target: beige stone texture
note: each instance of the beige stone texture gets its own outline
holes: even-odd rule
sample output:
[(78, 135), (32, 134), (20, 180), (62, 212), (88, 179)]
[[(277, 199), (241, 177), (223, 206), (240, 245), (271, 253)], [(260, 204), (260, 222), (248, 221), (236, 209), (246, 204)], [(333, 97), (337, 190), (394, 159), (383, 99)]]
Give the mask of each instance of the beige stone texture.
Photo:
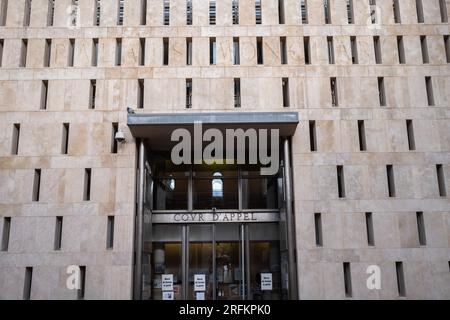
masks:
[[(147, 0), (146, 25), (140, 26), (141, 0), (125, 0), (124, 26), (117, 26), (118, 1), (102, 0), (100, 26), (94, 26), (94, 0), (79, 0), (79, 26), (68, 28), (70, 0), (55, 0), (54, 25), (47, 27), (48, 0), (32, 0), (29, 28), (23, 26), (25, 0), (9, 0), (6, 26), (0, 27), (3, 50), (0, 74), (0, 233), (3, 229), (4, 217), (12, 217), (8, 252), (0, 252), (0, 299), (22, 299), (25, 267), (33, 266), (32, 299), (77, 299), (76, 292), (66, 289), (66, 266), (86, 265), (86, 299), (131, 299), (133, 286), (134, 222), (136, 186), (136, 143), (127, 126), (126, 107), (137, 108), (138, 79), (144, 79), (144, 108), (136, 112), (234, 112), (233, 78), (241, 78), (241, 112), (297, 111), (300, 121), (292, 141), (292, 160), (299, 299), (346, 299), (344, 289), (343, 262), (351, 262), (353, 299), (398, 299), (395, 261), (403, 261), (407, 299), (450, 299), (450, 66), (447, 62), (443, 37), (449, 34), (449, 24), (441, 22), (439, 1), (423, 0), (424, 24), (417, 23), (415, 0), (400, 0), (401, 23), (395, 25), (391, 0), (377, 0), (379, 24), (371, 24), (368, 0), (353, 0), (355, 24), (348, 24), (345, 0), (331, 0), (331, 24), (325, 24), (323, 1), (308, 1), (308, 24), (302, 24), (299, 0), (284, 0), (285, 24), (279, 25), (278, 0), (262, 0), (262, 25), (256, 25), (254, 0), (239, 0), (239, 25), (232, 25), (231, 0), (216, 0), (216, 26), (209, 26), (208, 0), (193, 0), (193, 26), (186, 26), (186, 0), (170, 0), (170, 26), (163, 26), (163, 0)], [(382, 272), (382, 290), (369, 290), (366, 286), (367, 266), (379, 265)], [(112, 123), (117, 123), (126, 136), (126, 143), (119, 145), (117, 154), (111, 154)], [(315, 241), (314, 213), (322, 213), (323, 246), (317, 248)], [(114, 249), (106, 249), (107, 216), (115, 216)], [(62, 248), (54, 251), (55, 218), (63, 216)], [(372, 212), (375, 246), (367, 245), (365, 212)], [(427, 245), (420, 245), (416, 217), (418, 211), (423, 211)], [(388, 197), (386, 165), (393, 165), (396, 197)], [(32, 201), (34, 169), (41, 169), (40, 201)], [(91, 200), (83, 201), (85, 168), (91, 168)], [(439, 196), (436, 164), (442, 164), (447, 197)], [(345, 197), (339, 199), (336, 165), (344, 167)], [(68, 154), (61, 154), (63, 123), (70, 123)], [(364, 120), (367, 151), (359, 150), (358, 120)], [(317, 151), (310, 151), (309, 123), (313, 119), (316, 124)], [(186, 79), (193, 79), (192, 110), (186, 110)], [(20, 124), (18, 155), (11, 155), (14, 124)], [(408, 150), (407, 119), (413, 120), (415, 150)], [(382, 64), (375, 64), (373, 36), (380, 36)], [(263, 37), (264, 65), (257, 65), (256, 37)], [(282, 78), (289, 78), (289, 108), (283, 108)], [(22, 39), (28, 39), (26, 68), (19, 68)], [(337, 78), (338, 106), (332, 107), (330, 77)], [(435, 106), (428, 106), (425, 77), (431, 77)], [(210, 65), (209, 40), (216, 37), (217, 65)], [(52, 39), (50, 67), (44, 68), (45, 39)], [(378, 77), (384, 77), (386, 107), (379, 104)], [(399, 64), (397, 36), (403, 36), (406, 64)], [(233, 65), (233, 37), (240, 41), (240, 65)], [(420, 38), (423, 34), (427, 40), (429, 63), (423, 65)], [(350, 36), (356, 37), (359, 64), (352, 64)], [(280, 37), (286, 38), (288, 64), (281, 65)], [(335, 64), (328, 64), (327, 37), (333, 37)], [(93, 38), (99, 39), (98, 67), (92, 67)], [(192, 38), (192, 66), (186, 66), (186, 38)], [(121, 67), (115, 67), (116, 39), (122, 39)], [(74, 66), (68, 67), (69, 39), (75, 39)], [(163, 38), (169, 38), (169, 65), (163, 65)], [(90, 109), (90, 80), (96, 80), (95, 109)], [(41, 109), (42, 81), (48, 81), (46, 110)], [(310, 65), (305, 65), (304, 37), (310, 38)], [(145, 64), (138, 67), (141, 37), (145, 39)], [(450, 16), (450, 4), (447, 0), (447, 15)]]

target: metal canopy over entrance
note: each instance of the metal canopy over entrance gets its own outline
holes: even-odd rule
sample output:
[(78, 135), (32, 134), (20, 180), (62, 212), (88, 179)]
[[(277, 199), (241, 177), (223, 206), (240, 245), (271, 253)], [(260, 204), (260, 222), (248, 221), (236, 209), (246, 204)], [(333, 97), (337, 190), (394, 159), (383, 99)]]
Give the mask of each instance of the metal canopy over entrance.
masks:
[(132, 134), (136, 138), (145, 138), (149, 147), (150, 145), (152, 150), (165, 150), (173, 145), (170, 138), (171, 133), (176, 129), (181, 128), (188, 129), (192, 134), (194, 123), (201, 123), (204, 129), (215, 128), (220, 130), (240, 128), (244, 130), (251, 128), (256, 129), (278, 129), (281, 136), (289, 137), (295, 133), (299, 120), (297, 112), (229, 112), (225, 113), (141, 113), (128, 113), (128, 125)]
[[(138, 185), (136, 204), (134, 295), (135, 299), (238, 299), (297, 299), (297, 285), (292, 187), (290, 137), (294, 134), (299, 121), (297, 112), (168, 113), (160, 114), (132, 112), (128, 112), (128, 125), (132, 134), (138, 141), (137, 181)], [(204, 164), (174, 165), (168, 153), (177, 142), (171, 142), (172, 132), (177, 129), (184, 129), (195, 135), (198, 131), (197, 123), (201, 123), (201, 133), (212, 128), (224, 133), (229, 129), (279, 130), (279, 171), (271, 176), (261, 176), (257, 165), (244, 164), (230, 165), (223, 163), (212, 166)], [(204, 282), (199, 293), (194, 289), (196, 278)]]

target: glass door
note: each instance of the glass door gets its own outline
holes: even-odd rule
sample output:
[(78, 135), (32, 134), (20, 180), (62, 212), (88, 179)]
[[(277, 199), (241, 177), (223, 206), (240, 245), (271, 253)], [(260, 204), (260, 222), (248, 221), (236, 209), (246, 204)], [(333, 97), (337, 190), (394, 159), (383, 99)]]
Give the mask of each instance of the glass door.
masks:
[(220, 300), (277, 300), (282, 298), (281, 260), (280, 256), (279, 233), (279, 227), (277, 223), (261, 223), (257, 224), (217, 224), (215, 227), (215, 238), (216, 242), (215, 249), (216, 272), (217, 276), (216, 289), (216, 298)]
[(188, 262), (187, 266), (188, 278), (188, 294), (187, 299), (192, 300), (236, 300), (244, 298), (243, 283), (245, 276), (245, 272), (243, 256), (244, 251), (242, 237), (240, 231), (243, 225), (235, 224), (219, 224), (215, 225), (192, 225), (188, 226)]
[(188, 240), (189, 238), (188, 251), (188, 300), (213, 300), (215, 296), (215, 287), (214, 280), (215, 276), (214, 255), (214, 225), (190, 225), (188, 232)]
[(248, 299), (253, 300), (278, 300), (282, 299), (282, 287), (281, 266), (280, 245), (278, 228), (278, 224), (249, 224), (247, 232), (247, 242), (248, 262), (247, 266), (248, 274), (248, 281), (250, 289), (248, 293)]
[[(147, 268), (144, 268), (144, 289), (148, 290), (150, 295), (153, 300), (183, 300), (183, 295), (182, 291), (183, 285), (183, 237), (182, 226), (178, 225), (154, 225), (152, 230), (153, 236), (151, 260), (149, 259)], [(146, 280), (148, 276), (151, 276), (151, 281)], [(169, 285), (167, 278), (171, 282)]]
[[(220, 223), (222, 224), (172, 225), (156, 225), (153, 230), (154, 239), (153, 243), (152, 294), (152, 299), (217, 300), (277, 300), (285, 297), (281, 270), (282, 266), (280, 254), (279, 223), (262, 223), (250, 224)], [(168, 276), (173, 283), (167, 284), (164, 279)]]
[(245, 293), (243, 289), (245, 281), (245, 271), (243, 255), (244, 251), (243, 249), (244, 244), (242, 236), (241, 229), (244, 225), (238, 224), (217, 224), (215, 229), (216, 241), (216, 254), (215, 258), (216, 264), (216, 300), (237, 300), (244, 299)]

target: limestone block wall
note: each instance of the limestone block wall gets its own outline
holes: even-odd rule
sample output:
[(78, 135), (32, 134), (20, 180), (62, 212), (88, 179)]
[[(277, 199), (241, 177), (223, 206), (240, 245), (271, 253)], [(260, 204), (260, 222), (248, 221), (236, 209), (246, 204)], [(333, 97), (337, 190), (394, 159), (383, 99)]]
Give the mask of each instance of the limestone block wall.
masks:
[[(192, 25), (187, 25), (186, 0), (170, 0), (167, 12), (162, 0), (124, 0), (122, 13), (119, 0), (79, 0), (73, 27), (71, 0), (55, 0), (53, 9), (46, 0), (32, 0), (29, 13), (25, 0), (1, 1), (0, 10), (0, 175), (0, 233), (10, 218), (10, 238), (7, 250), (0, 252), (0, 299), (22, 299), (26, 267), (34, 267), (30, 299), (78, 298), (76, 292), (65, 289), (66, 267), (72, 264), (86, 266), (85, 299), (131, 299), (135, 185), (136, 146), (126, 126), (126, 107), (134, 107), (138, 112), (297, 111), (301, 120), (292, 142), (299, 293), (301, 299), (358, 299), (399, 298), (396, 262), (403, 262), (405, 298), (448, 299), (450, 295), (450, 142), (450, 52), (449, 31), (450, 0), (421, 0), (424, 13), (418, 12), (416, 0), (398, 0), (400, 22), (395, 22), (392, 0), (376, 0), (371, 7), (368, 0), (328, 0), (330, 18), (325, 21), (323, 1), (279, 0), (261, 0), (261, 24), (256, 24), (255, 0), (238, 0), (239, 22), (233, 24), (232, 0), (216, 1), (215, 17), (209, 12), (210, 0), (192, 0)], [(368, 290), (366, 268), (370, 265), (379, 265), (382, 274), (381, 290)], [(128, 141), (112, 153), (113, 122), (125, 133)], [(55, 217), (63, 217), (61, 250), (54, 250)], [(114, 216), (114, 248), (106, 249), (107, 216)], [(419, 244), (417, 212), (423, 212), (426, 245)], [(366, 212), (372, 213), (374, 245), (367, 244)], [(395, 182), (395, 198), (388, 195), (387, 165), (391, 165)], [(316, 246), (315, 213), (321, 213), (322, 245)], [(343, 262), (350, 263), (351, 292), (345, 292)], [(234, 79), (240, 79), (241, 108), (234, 108)], [(345, 196), (338, 196), (337, 166), (342, 166)], [(186, 109), (186, 79), (192, 79), (192, 108)], [(90, 198), (85, 200), (85, 170), (90, 168)], [(361, 151), (358, 121), (364, 121), (365, 150)], [(40, 169), (39, 201), (34, 201), (36, 169)], [(283, 78), (288, 78), (288, 106), (283, 107)], [(63, 152), (64, 123), (69, 125), (67, 154)], [(415, 147), (409, 146), (407, 120), (411, 120)], [(239, 42), (239, 65), (234, 64), (234, 40)], [(311, 120), (315, 127), (315, 151), (311, 151)], [(211, 44), (214, 40), (216, 60), (211, 64)], [(378, 40), (380, 57), (376, 57), (374, 38)], [(15, 148), (18, 124), (20, 128), (17, 153)], [(186, 39), (191, 39), (192, 53), (188, 52)], [(141, 96), (143, 110), (137, 110)], [(441, 191), (437, 181), (440, 169)]]

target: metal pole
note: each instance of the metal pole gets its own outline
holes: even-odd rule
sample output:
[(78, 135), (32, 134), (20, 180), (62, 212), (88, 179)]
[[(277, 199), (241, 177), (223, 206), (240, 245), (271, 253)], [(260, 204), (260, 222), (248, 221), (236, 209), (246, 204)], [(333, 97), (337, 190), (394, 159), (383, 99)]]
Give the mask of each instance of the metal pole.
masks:
[(249, 226), (250, 225), (246, 224), (244, 225), (245, 231), (244, 233), (245, 237), (245, 254), (246, 264), (245, 268), (246, 280), (246, 299), (249, 300), (251, 299), (251, 289), (250, 268), (250, 262), (251, 264), (250, 257), (250, 252), (249, 231)]
[(216, 225), (214, 224), (211, 226), (212, 230), (212, 271), (213, 281), (212, 279), (213, 287), (212, 289), (213, 295), (212, 299), (215, 300), (217, 299), (217, 295), (216, 280), (217, 279), (216, 274)]
[(188, 271), (187, 262), (188, 264), (188, 252), (187, 248), (188, 244), (188, 229), (187, 231), (188, 226), (184, 225), (182, 227), (182, 297), (183, 301), (188, 299), (187, 294), (187, 287), (188, 285), (186, 281), (187, 281), (188, 277), (187, 275)]
[(188, 188), (188, 211), (192, 211), (193, 209), (193, 171), (191, 166), (189, 170)]
[(138, 173), (138, 201), (137, 205), (136, 228), (136, 249), (134, 289), (134, 295), (135, 299), (141, 299), (142, 295), (142, 260), (143, 238), (143, 225), (144, 203), (144, 194), (145, 172), (145, 149), (144, 142), (142, 139), (139, 144), (139, 150)]
[(293, 216), (292, 195), (291, 171), (290, 160), (290, 147), (288, 138), (284, 138), (283, 142), (284, 158), (284, 167), (286, 202), (286, 213), (287, 235), (288, 244), (289, 278), (289, 298), (292, 300), (296, 300), (298, 295), (297, 292), (297, 281), (296, 272), (295, 253), (294, 220)]
[(242, 296), (242, 300), (246, 300), (245, 293), (245, 283), (246, 285), (245, 276), (245, 240), (244, 236), (245, 236), (244, 224), (241, 224), (240, 227), (240, 231), (241, 237), (240, 235), (241, 245), (241, 267), (240, 265), (241, 271), (241, 284)]
[(242, 168), (238, 167), (238, 207), (239, 211), (242, 211), (243, 209), (243, 185), (242, 178), (241, 169)]

